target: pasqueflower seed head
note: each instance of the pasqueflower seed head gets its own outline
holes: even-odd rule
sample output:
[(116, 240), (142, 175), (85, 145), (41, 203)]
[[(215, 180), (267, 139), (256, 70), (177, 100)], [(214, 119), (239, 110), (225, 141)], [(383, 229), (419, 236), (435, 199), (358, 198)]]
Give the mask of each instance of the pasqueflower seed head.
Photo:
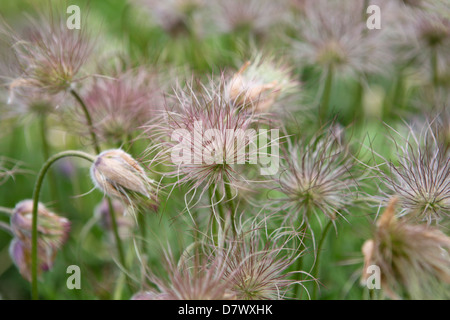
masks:
[(363, 253), (365, 257), (365, 264), (363, 272), (362, 283), (366, 282), (370, 273), (367, 267), (374, 265), (380, 267), (381, 288), (388, 297), (395, 299), (403, 298), (410, 299), (450, 299), (450, 238), (437, 228), (422, 224), (413, 224), (403, 218), (397, 218), (395, 212), (396, 198), (392, 198), (382, 216), (378, 219), (373, 238), (365, 242), (363, 246)]

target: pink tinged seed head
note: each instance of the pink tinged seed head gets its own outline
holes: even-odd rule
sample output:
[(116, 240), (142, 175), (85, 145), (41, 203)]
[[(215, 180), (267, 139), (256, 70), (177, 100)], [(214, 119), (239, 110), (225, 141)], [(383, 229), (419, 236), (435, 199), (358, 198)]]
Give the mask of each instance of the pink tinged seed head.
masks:
[[(84, 99), (91, 115), (96, 134), (104, 140), (114, 144), (134, 136), (139, 133), (142, 126), (150, 119), (155, 116), (156, 112), (162, 108), (163, 98), (156, 74), (152, 72), (147, 68), (142, 67), (125, 71), (114, 70), (113, 79), (102, 77), (95, 78), (87, 93), (85, 94)], [(80, 114), (82, 123), (84, 120), (84, 114)]]
[(151, 300), (232, 300), (236, 297), (230, 289), (230, 283), (226, 281), (225, 274), (225, 270), (226, 266), (222, 257), (213, 255), (196, 250), (192, 255), (182, 255), (177, 263), (170, 252), (166, 252), (164, 261), (166, 268), (167, 278), (151, 274), (149, 277), (150, 281), (159, 289), (157, 290), (149, 291), (143, 294), (139, 294), (138, 297)]
[(231, 284), (231, 292), (235, 295), (237, 300), (274, 300), (283, 299), (289, 287), (297, 282), (288, 278), (292, 276), (287, 270), (294, 261), (292, 255), (286, 254), (288, 250), (282, 246), (275, 242), (267, 241), (264, 244), (258, 232), (254, 231), (249, 235), (242, 235), (235, 240), (230, 240), (225, 249), (217, 248), (218, 254), (222, 254), (227, 267), (226, 269), (225, 280)]
[(348, 146), (343, 142), (338, 130), (330, 130), (320, 132), (309, 140), (303, 139), (289, 146), (281, 174), (279, 178), (279, 189), (283, 195), (280, 199), (274, 199), (273, 204), (277, 206), (274, 210), (285, 213), (282, 218), (285, 224), (296, 226), (304, 224), (300, 221), (306, 222), (308, 226), (312, 216), (316, 216), (319, 220), (322, 215), (333, 221), (345, 213), (349, 213), (349, 208), (357, 197), (358, 176), (351, 173), (351, 170), (354, 166), (353, 159), (348, 150)]
[(80, 71), (88, 58), (92, 50), (92, 45), (88, 38), (84, 25), (80, 30), (67, 28), (66, 23), (66, 16), (58, 16), (58, 13), (51, 13), (41, 14), (38, 19), (30, 21), (28, 32), (24, 35), (17, 35), (10, 31), (8, 32), (12, 43), (12, 48), (17, 59), (19, 72), (16, 79), (11, 82), (10, 87), (12, 96), (16, 88), (32, 88), (40, 90), (50, 94), (56, 94), (70, 89), (73, 84), (81, 80)]
[(412, 128), (408, 128), (408, 134), (403, 144), (396, 142), (398, 159), (386, 161), (388, 169), (387, 173), (379, 166), (377, 172), (380, 180), (389, 192), (384, 195), (383, 199), (386, 203), (392, 193), (398, 197), (401, 208), (400, 215), (420, 222), (424, 221), (428, 223), (446, 223), (450, 214), (450, 160), (445, 146), (440, 140), (435, 131), (439, 126), (434, 129), (431, 123), (427, 123), (420, 132)]
[(295, 92), (299, 84), (293, 78), (290, 73), (290, 68), (279, 64), (272, 58), (268, 57), (264, 58), (258, 56), (252, 61), (247, 61), (241, 68), (228, 82), (225, 90), (229, 98), (237, 107), (244, 108), (248, 108), (259, 113), (264, 113), (270, 111), (276, 102), (287, 95)]
[(390, 298), (397, 299), (401, 298), (414, 299), (449, 299), (450, 273), (450, 238), (437, 228), (422, 224), (413, 224), (403, 218), (397, 218), (395, 205), (399, 201), (395, 196), (391, 200), (382, 216), (378, 219), (373, 238), (365, 242), (362, 249), (365, 260), (362, 280), (364, 284), (369, 275), (366, 271), (368, 266), (375, 265), (380, 268), (382, 289)]
[(151, 126), (149, 130), (151, 138), (159, 142), (160, 156), (175, 168), (170, 174), (177, 178), (177, 184), (189, 184), (192, 190), (202, 189), (204, 191), (212, 185), (219, 189), (224, 190), (224, 185), (228, 184), (234, 189), (238, 186), (237, 182), (245, 180), (245, 175), (240, 173), (239, 169), (245, 164), (256, 163), (258, 148), (251, 139), (252, 132), (257, 139), (256, 127), (260, 119), (259, 115), (239, 112), (225, 95), (225, 81), (222, 77), (219, 82), (211, 81), (209, 87), (200, 83), (190, 84), (185, 88), (175, 90), (176, 98), (172, 109), (166, 110), (156, 124)]
[(363, 3), (350, 0), (305, 0), (303, 6), (303, 14), (293, 21), (293, 26), (298, 32), (298, 39), (292, 39), (293, 55), (303, 65), (315, 66), (323, 70), (339, 70), (339, 75), (344, 74), (357, 75), (363, 73), (378, 73), (387, 71), (386, 65), (394, 58), (389, 46), (384, 39), (384, 32), (377, 30), (367, 33), (365, 9)]

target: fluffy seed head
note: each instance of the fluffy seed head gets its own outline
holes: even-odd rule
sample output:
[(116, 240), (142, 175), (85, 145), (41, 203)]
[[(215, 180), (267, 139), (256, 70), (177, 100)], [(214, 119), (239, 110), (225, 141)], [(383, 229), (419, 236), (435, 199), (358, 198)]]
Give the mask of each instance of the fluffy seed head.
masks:
[(380, 39), (381, 34), (375, 30), (367, 33), (366, 19), (364, 13), (363, 2), (357, 2), (349, 0), (332, 1), (324, 0), (305, 0), (304, 5), (304, 15), (293, 21), (299, 33), (299, 40), (293, 40), (293, 54), (302, 64), (316, 66), (322, 69), (336, 69), (341, 72), (353, 74), (364, 72), (380, 72), (389, 60), (389, 52)]
[[(425, 221), (429, 224), (433, 222), (446, 222), (450, 215), (450, 160), (443, 146), (438, 141), (429, 123), (422, 132), (417, 132), (413, 129), (409, 127), (409, 132), (404, 144), (397, 146), (397, 159), (393, 161), (386, 161), (390, 173), (386, 173), (378, 166), (378, 173), (380, 180), (391, 193), (397, 195), (402, 209), (399, 215), (408, 217), (418, 221)], [(391, 196), (386, 193), (384, 200)]]
[(218, 254), (224, 254), (227, 267), (225, 275), (225, 281), (230, 283), (231, 290), (238, 300), (277, 300), (283, 298), (289, 286), (297, 282), (288, 278), (291, 274), (286, 270), (295, 261), (290, 255), (286, 255), (286, 249), (270, 241), (263, 243), (258, 232), (254, 231), (248, 235), (241, 236), (236, 240), (230, 241), (228, 245), (230, 248), (218, 250)]
[(286, 16), (288, 6), (285, 0), (250, 0), (246, 1), (232, 0), (219, 0), (217, 1), (207, 1), (210, 17), (210, 25), (216, 26), (219, 31), (230, 33), (249, 32), (257, 36), (266, 35), (269, 31), (283, 23)]
[(233, 103), (240, 107), (253, 109), (257, 112), (264, 113), (270, 110), (276, 101), (287, 94), (293, 92), (298, 84), (292, 78), (288, 68), (277, 65), (272, 59), (268, 58), (264, 59), (259, 56), (251, 62), (249, 61), (244, 64), (238, 72), (233, 75), (226, 88), (227, 94)]
[(27, 33), (23, 36), (17, 35), (8, 27), (6, 32), (10, 38), (11, 46), (14, 52), (18, 66), (19, 71), (16, 78), (9, 84), (12, 96), (16, 88), (33, 88), (44, 91), (50, 94), (55, 94), (69, 89), (73, 84), (81, 79), (79, 75), (81, 69), (92, 50), (92, 46), (88, 39), (84, 26), (80, 30), (74, 29), (72, 30), (67, 27), (65, 14), (61, 12), (51, 12), (46, 14), (42, 14), (38, 19), (31, 20)]
[(169, 0), (165, 1), (153, 0), (133, 0), (133, 1), (149, 10), (155, 22), (170, 35), (175, 36), (185, 34), (189, 31), (189, 26), (192, 22), (191, 20), (196, 12), (203, 8), (205, 0)]
[(161, 157), (177, 169), (169, 173), (177, 178), (177, 184), (187, 184), (191, 186), (191, 192), (203, 187), (202, 194), (211, 184), (223, 192), (225, 184), (230, 184), (233, 189), (237, 189), (238, 182), (246, 181), (241, 169), (245, 164), (254, 163), (253, 167), (257, 167), (256, 159), (258, 152), (258, 147), (251, 138), (257, 136), (256, 126), (260, 118), (256, 115), (239, 112), (224, 94), (225, 90), (224, 79), (222, 78), (219, 85), (213, 82), (210, 88), (198, 83), (198, 89), (194, 89), (192, 84), (187, 84), (187, 88), (175, 90), (176, 99), (173, 108), (164, 112), (161, 119), (149, 129), (152, 139), (160, 142)]
[(101, 77), (94, 78), (92, 86), (86, 94), (84, 99), (89, 110), (97, 136), (111, 143), (116, 144), (138, 133), (141, 126), (147, 122), (155, 113), (155, 111), (161, 108), (162, 100), (162, 95), (158, 86), (156, 76), (146, 69), (142, 67), (137, 69), (125, 71), (126, 72), (115, 71), (114, 79)]
[(171, 253), (169, 252), (165, 254), (165, 261), (168, 278), (167, 280), (155, 275), (149, 275), (150, 280), (158, 287), (158, 291), (154, 290), (139, 294), (136, 298), (148, 300), (228, 300), (235, 299), (235, 297), (229, 288), (229, 283), (223, 280), (226, 266), (221, 256), (217, 257), (198, 251), (191, 255), (183, 255), (176, 264)]
[(308, 223), (311, 216), (315, 215), (319, 220), (322, 215), (333, 221), (344, 212), (348, 212), (348, 208), (353, 204), (357, 194), (358, 180), (350, 171), (354, 164), (346, 145), (341, 140), (338, 130), (329, 130), (329, 132), (320, 132), (308, 141), (304, 140), (289, 146), (285, 159), (284, 168), (280, 173), (278, 190), (284, 195), (278, 199), (274, 199), (274, 204), (281, 205), (276, 212), (287, 212), (283, 219), (288, 225), (298, 226), (301, 221)]
[[(375, 265), (380, 268), (381, 274), (382, 289), (390, 298), (425, 299), (448, 299), (450, 291), (450, 238), (436, 228), (425, 225), (411, 224), (404, 219), (397, 219), (395, 213), (395, 206), (397, 199), (393, 198), (383, 214), (379, 219), (373, 238), (363, 245), (363, 253), (365, 257), (364, 271), (371, 265)], [(363, 284), (371, 273), (363, 271)]]

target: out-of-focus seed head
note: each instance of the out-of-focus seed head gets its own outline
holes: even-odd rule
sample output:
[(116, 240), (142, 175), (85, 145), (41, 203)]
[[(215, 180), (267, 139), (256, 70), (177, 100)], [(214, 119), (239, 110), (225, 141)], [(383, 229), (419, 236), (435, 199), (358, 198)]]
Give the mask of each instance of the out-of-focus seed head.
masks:
[(285, 22), (284, 18), (286, 17), (288, 6), (287, 1), (281, 0), (250, 0), (246, 1), (232, 0), (219, 0), (217, 1), (207, 1), (210, 19), (210, 25), (215, 26), (220, 32), (232, 33), (249, 32), (257, 36), (267, 35), (269, 31), (281, 25)]
[(61, 101), (59, 96), (49, 94), (44, 91), (35, 88), (27, 87), (29, 88), (20, 87), (15, 88), (10, 88), (11, 93), (9, 99), (5, 112), (5, 117), (15, 117), (17, 116), (24, 117), (28, 115), (43, 116), (51, 114), (61, 110), (57, 108), (59, 102)]
[[(56, 250), (61, 248), (68, 238), (70, 227), (70, 222), (65, 218), (59, 216), (49, 211), (43, 204), (39, 203), (38, 206), (38, 226), (37, 226), (39, 246), (52, 250)], [(14, 212), (11, 218), (11, 226), (14, 234), (21, 242), (26, 244), (31, 243), (32, 223), (32, 218), (33, 200), (24, 200), (16, 205)]]
[(159, 89), (156, 74), (150, 72), (147, 68), (142, 67), (124, 72), (118, 71), (113, 75), (114, 79), (102, 77), (95, 78), (91, 87), (84, 97), (84, 99), (89, 110), (97, 136), (111, 143), (116, 144), (135, 135), (144, 124), (155, 115), (155, 111), (161, 109), (163, 100), (162, 94)]
[(76, 29), (69, 29), (66, 24), (66, 13), (62, 10), (53, 13), (54, 9), (50, 9), (50, 11), (40, 15), (38, 19), (32, 19), (25, 35), (17, 35), (8, 27), (4, 27), (2, 31), (9, 36), (11, 44), (18, 66), (18, 73), (15, 79), (11, 81), (10, 85), (11, 95), (14, 96), (14, 91), (20, 88), (26, 89), (31, 88), (43, 91), (49, 94), (56, 94), (67, 90), (75, 83), (81, 80), (80, 72), (88, 57), (92, 50), (92, 45), (88, 38), (84, 24), (80, 30)]
[(183, 35), (189, 32), (189, 27), (193, 24), (194, 14), (201, 10), (205, 3), (205, 0), (169, 0), (165, 1), (153, 0), (135, 0), (133, 1), (149, 10), (155, 22), (168, 33), (173, 36)]
[(383, 4), (384, 11), (389, 13), (386, 18), (385, 24), (387, 33), (386, 41), (394, 51), (395, 55), (396, 64), (401, 66), (410, 65), (413, 61), (418, 68), (430, 73), (436, 68), (433, 64), (436, 64), (438, 69), (442, 69), (447, 66), (448, 52), (450, 45), (450, 1), (446, 0), (427, 0), (414, 3), (405, 4), (398, 1), (386, 1)]
[(365, 264), (363, 272), (362, 282), (365, 283), (370, 274), (366, 270), (371, 264), (380, 267), (382, 288), (386, 295), (394, 299), (402, 298), (413, 299), (448, 299), (450, 295), (450, 238), (436, 228), (425, 225), (419, 225), (411, 224), (402, 218), (397, 219), (395, 213), (395, 206), (397, 199), (393, 197), (383, 215), (379, 218), (373, 238), (365, 242), (363, 246), (363, 253), (365, 257)]
[(302, 64), (316, 66), (322, 69), (337, 69), (341, 73), (359, 74), (364, 72), (377, 73), (384, 71), (386, 66), (390, 59), (390, 52), (381, 39), (381, 32), (374, 30), (367, 32), (365, 9), (362, 2), (357, 2), (350, 0), (331, 1), (325, 0), (305, 0), (304, 5), (304, 14), (293, 20), (293, 27), (298, 30), (298, 40), (292, 40), (294, 57)]
[(139, 163), (128, 154), (120, 149), (112, 149), (100, 153), (96, 158), (91, 168), (91, 178), (96, 187), (107, 195), (114, 198), (121, 200), (126, 204), (132, 206), (144, 204), (153, 208), (157, 202), (155, 191), (153, 187), (153, 180), (146, 176), (146, 172)]
[(290, 69), (283, 66), (279, 66), (273, 59), (257, 56), (252, 62), (248, 61), (241, 68), (229, 81), (226, 90), (229, 97), (233, 103), (240, 107), (253, 109), (254, 111), (262, 113), (268, 112), (273, 106), (275, 102), (287, 94), (294, 92), (298, 83), (294, 80), (290, 74)]

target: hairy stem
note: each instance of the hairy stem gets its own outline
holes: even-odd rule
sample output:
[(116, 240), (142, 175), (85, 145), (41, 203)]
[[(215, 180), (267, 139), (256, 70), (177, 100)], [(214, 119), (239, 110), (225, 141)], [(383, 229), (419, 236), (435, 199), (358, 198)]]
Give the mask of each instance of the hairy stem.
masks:
[[(44, 159), (44, 161), (48, 159), (50, 156), (50, 147), (48, 142), (47, 133), (47, 116), (45, 115), (41, 115), (40, 120), (40, 130), (42, 145), (42, 151)], [(51, 169), (48, 174), (49, 176), (49, 182), (50, 192), (54, 200), (58, 199), (57, 185), (54, 173)]]
[(101, 151), (100, 146), (96, 135), (94, 129), (91, 116), (87, 107), (80, 95), (73, 89), (71, 89), (70, 92), (74, 97), (80, 105), (85, 117), (91, 137), (92, 141), (94, 145), (94, 149), (98, 155)]
[[(325, 227), (325, 228), (322, 233), (317, 250), (317, 256), (312, 272), (312, 276), (316, 279), (320, 278), (319, 277), (320, 269), (320, 260), (322, 248), (327, 235), (329, 230), (330, 229), (332, 224), (332, 220), (330, 220)], [(317, 289), (318, 285), (314, 285), (313, 290), (313, 300), (317, 300)]]
[(225, 189), (226, 199), (229, 206), (230, 212), (231, 210), (230, 217), (230, 222), (233, 233), (234, 236), (238, 235), (237, 234), (235, 223), (235, 217), (236, 209), (233, 200), (231, 189), (229, 184), (228, 181), (225, 181), (224, 185)]
[[(101, 149), (93, 125), (92, 118), (86, 105), (84, 101), (78, 93), (73, 89), (69, 90), (79, 104), (85, 116), (86, 121), (89, 128), (90, 136), (91, 134), (91, 139), (94, 145), (94, 148), (97, 154), (101, 154)], [(112, 224), (113, 232), (114, 236), (119, 257), (119, 260), (123, 267), (125, 267), (125, 260), (123, 251), (122, 244), (119, 234), (115, 215), (111, 200), (108, 197), (109, 212)]]
[(31, 260), (31, 269), (32, 279), (31, 283), (32, 287), (32, 297), (34, 300), (38, 299), (38, 284), (37, 280), (38, 268), (37, 243), (37, 236), (38, 214), (38, 206), (41, 189), (46, 174), (54, 162), (62, 158), (69, 157), (76, 157), (84, 159), (94, 163), (95, 157), (91, 155), (84, 152), (78, 151), (64, 151), (50, 157), (44, 164), (40, 170), (35, 185), (33, 193), (32, 229), (32, 237)]

